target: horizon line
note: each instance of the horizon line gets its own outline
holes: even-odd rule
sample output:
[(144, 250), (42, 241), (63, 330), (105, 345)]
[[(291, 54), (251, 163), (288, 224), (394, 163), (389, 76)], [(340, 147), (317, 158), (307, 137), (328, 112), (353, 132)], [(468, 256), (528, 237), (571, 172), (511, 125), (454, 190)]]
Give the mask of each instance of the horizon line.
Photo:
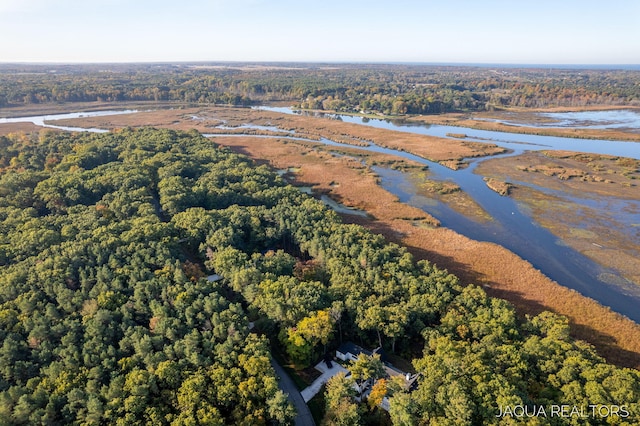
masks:
[(447, 66), (478, 67), (482, 68), (491, 67), (518, 68), (569, 68), (573, 67), (582, 69), (589, 68), (608, 69), (612, 68), (621, 69), (640, 69), (640, 63), (546, 63), (542, 62), (536, 63), (482, 62), (455, 62), (437, 61), (433, 62), (411, 61), (379, 61), (307, 60), (183, 60), (144, 60), (140, 61), (0, 61), (0, 65), (160, 65), (182, 64), (180, 65), (197, 64), (302, 64), (327, 65), (397, 65), (420, 66)]

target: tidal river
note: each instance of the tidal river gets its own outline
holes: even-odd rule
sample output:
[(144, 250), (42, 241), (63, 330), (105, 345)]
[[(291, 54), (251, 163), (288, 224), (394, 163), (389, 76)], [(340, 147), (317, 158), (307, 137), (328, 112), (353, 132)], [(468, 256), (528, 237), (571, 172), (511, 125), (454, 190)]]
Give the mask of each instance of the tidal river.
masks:
[[(613, 269), (603, 267), (566, 245), (556, 236), (536, 223), (534, 218), (509, 197), (502, 197), (487, 187), (481, 176), (473, 173), (478, 164), (485, 159), (520, 154), (528, 150), (554, 149), (596, 153), (640, 159), (640, 143), (615, 141), (603, 141), (506, 133), (445, 126), (416, 125), (342, 115), (332, 117), (347, 122), (398, 131), (443, 137), (448, 133), (466, 133), (467, 140), (493, 143), (510, 150), (507, 154), (471, 160), (468, 168), (454, 171), (435, 163), (405, 152), (372, 145), (360, 149), (386, 153), (414, 160), (428, 166), (433, 179), (454, 181), (494, 219), (487, 223), (479, 223), (451, 209), (446, 205), (419, 195), (417, 189), (405, 173), (381, 167), (374, 167), (374, 171), (380, 176), (382, 186), (402, 201), (419, 208), (437, 218), (443, 225), (475, 240), (494, 242), (507, 248), (526, 260), (549, 277), (564, 286), (571, 288), (640, 323), (640, 287), (624, 279)], [(623, 206), (618, 209), (619, 219), (622, 223), (640, 224), (640, 200), (622, 200)], [(294, 113), (290, 108), (265, 108), (283, 113)], [(600, 278), (612, 276), (620, 278), (605, 282)], [(331, 141), (322, 140), (326, 144), (341, 145)]]
[[(405, 173), (380, 167), (373, 168), (380, 175), (382, 186), (397, 196), (402, 201), (422, 209), (440, 220), (443, 225), (475, 240), (494, 242), (507, 248), (528, 261), (550, 278), (567, 287), (571, 288), (640, 323), (640, 287), (621, 279), (614, 284), (602, 281), (599, 277), (617, 272), (600, 266), (591, 260), (565, 245), (555, 236), (539, 225), (509, 197), (502, 197), (488, 188), (480, 176), (472, 172), (482, 159), (472, 160), (468, 168), (455, 171), (406, 152), (380, 147), (374, 144), (364, 147), (340, 144), (323, 138), (322, 143), (390, 154), (410, 159), (428, 166), (433, 178), (454, 181), (493, 217), (492, 221), (481, 224), (431, 199), (418, 195), (415, 187)], [(511, 150), (507, 155), (516, 155), (527, 150), (557, 149), (615, 155), (640, 159), (640, 144), (631, 142), (598, 141), (527, 135), (464, 129), (469, 140), (494, 143)], [(446, 133), (460, 133), (460, 128), (445, 126), (420, 126), (347, 116), (333, 116), (347, 122), (399, 131), (446, 137)], [(87, 112), (44, 116), (0, 119), (0, 123), (17, 122), (32, 122), (38, 125), (71, 131), (106, 131), (101, 129), (73, 128), (51, 124), (54, 120), (87, 116), (135, 113), (135, 111), (103, 111), (94, 113)], [(293, 113), (289, 108), (264, 108), (283, 113)], [(639, 216), (625, 219), (640, 224)], [(638, 208), (625, 209), (631, 211), (640, 211), (640, 201), (636, 201)]]

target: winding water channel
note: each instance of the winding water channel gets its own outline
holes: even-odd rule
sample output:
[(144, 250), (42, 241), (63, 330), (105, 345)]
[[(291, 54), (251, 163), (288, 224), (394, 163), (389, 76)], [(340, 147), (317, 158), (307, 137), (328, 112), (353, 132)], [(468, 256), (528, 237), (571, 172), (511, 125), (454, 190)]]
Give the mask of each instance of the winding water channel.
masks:
[[(479, 223), (435, 200), (419, 195), (416, 187), (405, 173), (381, 167), (374, 167), (374, 171), (381, 177), (381, 185), (404, 202), (419, 208), (437, 218), (443, 225), (475, 240), (494, 242), (507, 248), (525, 259), (550, 278), (567, 287), (571, 288), (640, 323), (640, 287), (622, 279), (613, 284), (598, 279), (607, 274), (618, 275), (615, 271), (604, 268), (566, 245), (550, 232), (541, 226), (511, 198), (501, 196), (488, 188), (480, 175), (473, 173), (476, 166), (485, 159), (520, 154), (528, 150), (557, 149), (613, 155), (640, 159), (640, 144), (631, 142), (602, 141), (504, 133), (446, 126), (436, 126), (396, 123), (380, 120), (349, 116), (333, 116), (347, 122), (398, 131), (445, 137), (447, 133), (465, 133), (468, 140), (493, 143), (510, 150), (507, 154), (471, 160), (468, 168), (455, 171), (412, 154), (371, 144), (363, 147), (338, 143), (327, 139), (309, 141), (334, 146), (389, 154), (409, 159), (428, 166), (432, 179), (453, 181), (479, 204), (494, 220), (483, 223)], [(0, 123), (21, 122), (32, 122), (37, 125), (72, 131), (105, 131), (101, 129), (73, 128), (53, 125), (49, 122), (58, 119), (132, 113), (136, 111), (101, 111), (6, 119), (0, 119)], [(617, 200), (623, 204), (618, 210), (622, 216), (628, 210), (627, 216), (620, 219), (625, 223), (639, 224), (640, 200)], [(288, 108), (264, 108), (277, 112), (292, 114), (292, 110)], [(306, 140), (293, 135), (289, 138)], [(219, 134), (204, 135), (215, 138)]]
[[(443, 137), (450, 133), (466, 133), (467, 140), (492, 143), (511, 150), (505, 154), (469, 160), (469, 167), (455, 171), (420, 157), (401, 151), (379, 147), (373, 144), (359, 149), (384, 153), (410, 159), (428, 166), (433, 179), (453, 181), (479, 204), (494, 220), (482, 224), (453, 210), (444, 204), (418, 194), (418, 190), (405, 173), (381, 167), (373, 167), (374, 171), (381, 177), (381, 185), (404, 202), (421, 209), (440, 220), (443, 226), (476, 240), (493, 242), (503, 246), (525, 259), (547, 276), (564, 286), (571, 288), (640, 323), (640, 287), (622, 278), (615, 280), (615, 284), (603, 281), (600, 276), (620, 276), (613, 269), (605, 268), (565, 244), (549, 231), (536, 223), (533, 217), (510, 197), (503, 197), (488, 188), (480, 175), (473, 173), (478, 164), (486, 159), (517, 155), (524, 152), (548, 149), (576, 151), (628, 157), (640, 160), (640, 143), (616, 141), (590, 140), (497, 132), (438, 125), (420, 125), (342, 115), (332, 117), (347, 122), (391, 130)], [(640, 221), (640, 200), (616, 200), (619, 206), (616, 213), (620, 222), (637, 225)], [(295, 113), (289, 108), (266, 108), (281, 113)], [(335, 146), (354, 147), (322, 139), (322, 143)], [(587, 204), (593, 204), (595, 200), (573, 200)]]
[(86, 131), (98, 133), (106, 133), (110, 130), (95, 128), (86, 128), (63, 126), (57, 126), (48, 122), (65, 119), (70, 119), (86, 117), (92, 117), (127, 114), (130, 114), (138, 112), (137, 110), (109, 110), (105, 111), (81, 112), (57, 114), (8, 118), (0, 118), (0, 124), (11, 123), (20, 123), (24, 122), (28, 123), (32, 123), (38, 126), (68, 131)]

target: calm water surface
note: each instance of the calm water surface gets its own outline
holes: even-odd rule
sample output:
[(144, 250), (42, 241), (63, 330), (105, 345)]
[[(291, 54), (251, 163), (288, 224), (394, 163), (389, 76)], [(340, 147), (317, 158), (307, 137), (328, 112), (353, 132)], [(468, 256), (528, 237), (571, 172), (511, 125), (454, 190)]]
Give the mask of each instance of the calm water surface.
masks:
[(507, 118), (511, 115), (507, 112), (504, 119), (491, 119), (489, 120), (515, 126), (522, 126), (538, 128), (561, 127), (577, 128), (600, 129), (624, 129), (636, 132), (640, 132), (640, 113), (636, 110), (607, 110), (605, 111), (556, 112), (554, 113), (538, 113), (535, 115), (552, 120), (547, 122), (529, 122), (525, 120), (518, 120), (518, 114), (513, 114), (514, 120)]
[(463, 133), (468, 137), (464, 140), (483, 142), (490, 142), (502, 147), (522, 152), (526, 150), (566, 150), (626, 157), (640, 159), (640, 143), (636, 142), (583, 139), (521, 134), (490, 131), (450, 126), (409, 123), (400, 121), (391, 121), (376, 119), (368, 119), (360, 117), (342, 115), (338, 116), (342, 121), (391, 130), (408, 132), (432, 136), (447, 137), (447, 133)]
[[(526, 151), (550, 149), (578, 151), (635, 158), (640, 160), (640, 144), (633, 142), (591, 140), (516, 134), (437, 125), (420, 125), (342, 115), (332, 115), (334, 119), (385, 129), (443, 137), (448, 133), (465, 133), (469, 140), (493, 143), (512, 151), (507, 154), (471, 160), (468, 168), (455, 171), (406, 152), (379, 147), (373, 144), (359, 149), (390, 154), (413, 160), (428, 166), (433, 179), (454, 181), (494, 219), (486, 223), (479, 223), (441, 203), (420, 195), (407, 174), (399, 171), (374, 166), (374, 170), (380, 177), (382, 186), (405, 202), (421, 209), (437, 218), (443, 225), (475, 240), (492, 242), (502, 245), (528, 261), (550, 278), (591, 298), (640, 323), (640, 287), (622, 278), (616, 279), (614, 284), (602, 281), (601, 277), (618, 275), (614, 270), (602, 267), (587, 257), (567, 246), (551, 232), (537, 224), (527, 210), (521, 208), (511, 197), (502, 197), (487, 187), (481, 176), (473, 172), (480, 162), (486, 159), (520, 154)], [(640, 202), (636, 200), (619, 200), (615, 199), (599, 200), (575, 198), (571, 200), (592, 208), (612, 208), (618, 211), (621, 222), (635, 230), (640, 223)], [(281, 113), (294, 113), (288, 108), (266, 108)], [(322, 139), (323, 144), (345, 146)], [(567, 196), (559, 191), (558, 196)]]
[[(323, 139), (318, 142), (333, 146), (355, 148), (394, 155), (413, 160), (428, 166), (433, 179), (454, 181), (492, 216), (493, 220), (482, 224), (452, 210), (446, 205), (420, 195), (408, 176), (401, 172), (380, 167), (373, 168), (381, 178), (381, 185), (407, 203), (422, 209), (440, 220), (443, 225), (471, 238), (482, 241), (491, 241), (506, 247), (530, 262), (548, 276), (560, 283), (598, 301), (640, 323), (640, 287), (618, 280), (616, 285), (604, 282), (597, 278), (616, 272), (602, 267), (564, 244), (555, 236), (539, 225), (509, 197), (502, 197), (488, 188), (480, 176), (472, 172), (482, 159), (471, 160), (469, 168), (454, 171), (409, 153), (381, 147), (371, 144), (365, 147), (357, 147)], [(494, 143), (511, 150), (507, 155), (516, 155), (526, 150), (561, 149), (623, 156), (640, 159), (640, 144), (631, 142), (598, 141), (493, 132), (447, 126), (435, 126), (400, 123), (349, 116), (335, 116), (342, 121), (399, 131), (444, 137), (449, 133), (466, 133), (469, 140)], [(86, 131), (103, 132), (103, 129), (89, 129), (58, 126), (49, 123), (59, 119), (134, 113), (133, 110), (76, 113), (0, 119), (0, 123), (31, 122), (38, 125), (71, 131)], [(640, 206), (621, 205), (620, 211), (629, 211), (631, 216), (625, 223), (634, 224)], [(278, 112), (293, 113), (290, 108), (264, 108)], [(248, 125), (244, 128), (258, 128), (262, 130), (277, 130), (271, 127)]]
[(137, 110), (110, 110), (108, 111), (78, 112), (73, 113), (57, 114), (8, 118), (0, 118), (0, 124), (28, 122), (42, 127), (51, 128), (67, 131), (86, 131), (98, 133), (105, 133), (110, 130), (95, 128), (86, 128), (63, 126), (57, 126), (48, 122), (65, 119), (70, 119), (86, 117), (92, 117), (127, 114), (130, 114), (138, 112)]

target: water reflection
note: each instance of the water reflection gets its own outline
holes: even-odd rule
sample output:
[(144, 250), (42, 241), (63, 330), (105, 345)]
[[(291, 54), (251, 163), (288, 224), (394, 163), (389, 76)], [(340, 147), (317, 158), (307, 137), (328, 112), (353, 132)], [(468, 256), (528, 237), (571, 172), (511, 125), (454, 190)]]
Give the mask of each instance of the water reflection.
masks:
[[(497, 118), (483, 119), (481, 120), (497, 122), (513, 126), (523, 127), (544, 128), (556, 127), (598, 129), (625, 129), (634, 132), (640, 132), (640, 113), (633, 110), (607, 110), (605, 111), (554, 112), (533, 114), (533, 120), (526, 120), (522, 119), (516, 114), (512, 114), (508, 113), (504, 114), (505, 118)], [(545, 119), (548, 121), (536, 121), (536, 117)]]
[[(401, 201), (421, 209), (437, 218), (443, 225), (475, 240), (494, 242), (507, 248), (525, 259), (550, 278), (591, 298), (640, 323), (640, 287), (629, 283), (623, 279), (614, 280), (609, 278), (620, 276), (613, 270), (602, 267), (565, 244), (550, 232), (535, 223), (531, 213), (508, 197), (502, 197), (490, 190), (480, 176), (472, 172), (484, 158), (471, 160), (469, 168), (454, 171), (415, 155), (370, 144), (365, 147), (348, 147), (400, 156), (427, 165), (434, 180), (453, 180), (486, 211), (495, 219), (486, 223), (479, 223), (453, 210), (446, 205), (418, 194), (418, 190), (404, 172), (374, 166), (374, 171), (380, 176), (382, 187), (399, 197)], [(469, 140), (494, 143), (512, 151), (498, 156), (518, 155), (526, 151), (547, 149), (577, 151), (623, 156), (640, 159), (640, 143), (590, 140), (494, 132), (463, 128)], [(447, 133), (459, 133), (462, 128), (435, 125), (427, 126), (356, 117), (342, 116), (343, 121), (391, 130), (445, 137)], [(635, 203), (625, 205), (630, 213), (624, 222), (638, 224)], [(346, 146), (322, 138), (321, 143), (337, 146)], [(284, 108), (277, 112), (293, 113), (290, 109)]]
[(84, 128), (78, 127), (60, 126), (52, 124), (49, 122), (58, 120), (91, 117), (96, 117), (113, 115), (130, 114), (138, 112), (138, 110), (109, 110), (105, 111), (81, 112), (58, 114), (54, 114), (34, 116), (7, 118), (0, 118), (0, 124), (13, 123), (32, 123), (38, 126), (66, 131), (104, 133), (109, 132), (109, 130), (96, 128)]
[[(468, 136), (465, 140), (481, 142), (490, 142), (505, 148), (520, 150), (541, 150), (548, 149), (573, 151), (618, 156), (640, 159), (640, 143), (636, 142), (571, 138), (490, 131), (461, 127), (438, 125), (431, 125), (424, 123), (399, 120), (388, 120), (373, 118), (363, 121), (362, 117), (347, 115), (339, 115), (342, 121), (390, 130), (413, 133), (452, 139), (446, 134), (463, 132)], [(289, 114), (297, 114), (290, 108), (281, 108), (261, 107), (262, 109)]]

